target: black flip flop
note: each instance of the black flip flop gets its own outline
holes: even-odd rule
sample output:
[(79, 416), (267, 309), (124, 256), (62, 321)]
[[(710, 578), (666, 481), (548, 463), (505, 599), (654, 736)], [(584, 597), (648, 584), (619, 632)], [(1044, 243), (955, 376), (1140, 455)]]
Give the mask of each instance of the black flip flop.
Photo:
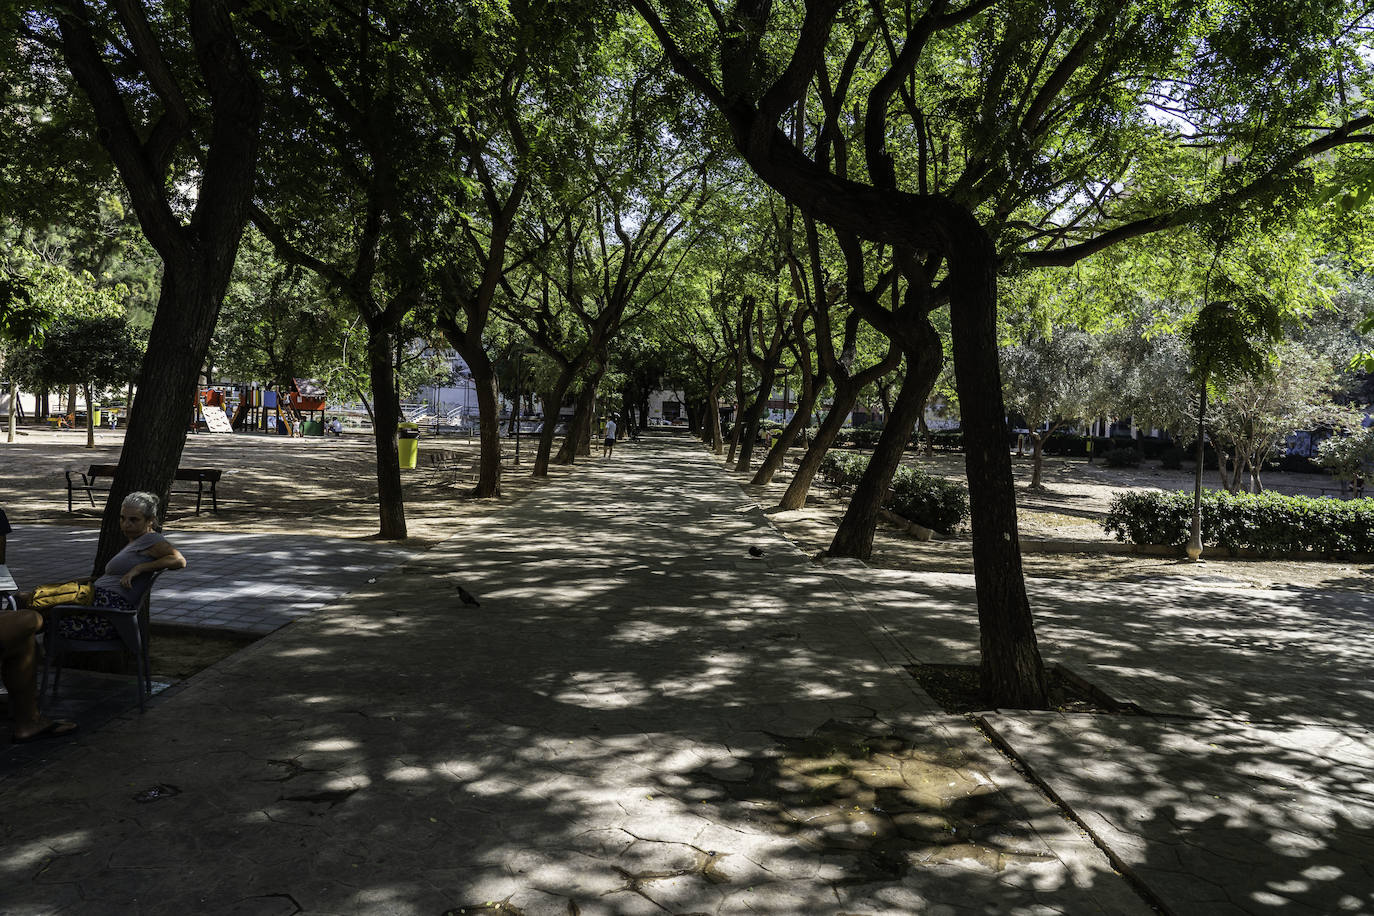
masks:
[(17, 744), (29, 743), (36, 741), (69, 736), (77, 730), (77, 723), (64, 720), (54, 720), (38, 731), (26, 737), (14, 737), (13, 742)]

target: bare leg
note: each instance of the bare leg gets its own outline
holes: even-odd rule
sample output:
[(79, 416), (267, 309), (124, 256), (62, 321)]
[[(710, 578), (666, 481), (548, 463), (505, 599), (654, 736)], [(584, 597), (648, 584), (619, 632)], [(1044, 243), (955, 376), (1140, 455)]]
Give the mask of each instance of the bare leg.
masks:
[(75, 729), (75, 723), (63, 722), (54, 723), (40, 717), (37, 700), (37, 658), (35, 636), (42, 626), (42, 617), (34, 610), (22, 610), (0, 614), (0, 677), (9, 695), (11, 714), (14, 722), (13, 735), (15, 740), (21, 741), (46, 730), (55, 729), (57, 734), (64, 734)]

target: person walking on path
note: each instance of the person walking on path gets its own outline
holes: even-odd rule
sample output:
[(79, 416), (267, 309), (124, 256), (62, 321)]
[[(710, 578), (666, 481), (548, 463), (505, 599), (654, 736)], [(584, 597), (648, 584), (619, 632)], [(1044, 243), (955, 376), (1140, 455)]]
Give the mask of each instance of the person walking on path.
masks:
[(605, 428), (605, 435), (603, 451), (603, 457), (607, 457), (612, 454), (616, 439), (617, 426), (616, 423), (616, 414), (611, 414), (607, 421)]

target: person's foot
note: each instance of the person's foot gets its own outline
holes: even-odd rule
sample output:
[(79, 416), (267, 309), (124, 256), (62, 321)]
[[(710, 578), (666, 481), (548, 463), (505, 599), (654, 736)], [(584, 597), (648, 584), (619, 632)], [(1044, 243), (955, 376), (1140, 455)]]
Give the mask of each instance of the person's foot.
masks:
[(58, 738), (65, 737), (73, 733), (78, 728), (77, 723), (66, 720), (52, 720), (48, 721), (41, 721), (28, 728), (16, 728), (13, 735), (13, 743), (24, 743), (52, 738)]

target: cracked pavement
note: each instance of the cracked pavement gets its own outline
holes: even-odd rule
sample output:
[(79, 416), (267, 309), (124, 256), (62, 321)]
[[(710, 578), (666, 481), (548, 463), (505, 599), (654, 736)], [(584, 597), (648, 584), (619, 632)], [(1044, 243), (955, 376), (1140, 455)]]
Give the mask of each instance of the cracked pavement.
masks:
[[(565, 914), (1151, 913), (1149, 905), (1082, 830), (1010, 763), (969, 719), (940, 712), (901, 665), (970, 660), (978, 647), (968, 580), (814, 566), (781, 537), (712, 457), (682, 441), (646, 439), (461, 529), (449, 540), (222, 662), (150, 705), (54, 749), (47, 763), (0, 783), (0, 910), (7, 914)], [(986, 718), (1038, 775), (1069, 765), (1071, 784), (1048, 783), (1138, 881), (1185, 883), (1190, 866), (1168, 837), (1195, 825), (1181, 801), (1142, 828), (1131, 821), (1161, 776), (1191, 784), (1187, 761), (1207, 752), (1138, 730), (1169, 722), (1007, 713)], [(1082, 665), (1111, 630), (1074, 617), (1073, 594), (1036, 584), (1046, 655)], [(1342, 742), (1340, 722), (1320, 734), (1331, 771), (1368, 796), (1368, 744)], [(1366, 838), (1363, 801), (1334, 801), (1283, 836), (1298, 857), (1308, 832), (1337, 823), (1349, 836)], [(1232, 781), (1228, 819), (1254, 817), (1252, 809), (1244, 785), (1278, 785), (1302, 767), (1296, 755)], [(1214, 875), (1167, 896), (1171, 912), (1205, 912), (1228, 891)], [(1173, 867), (1139, 868), (1134, 849), (1153, 866), (1168, 851)], [(1314, 881), (1348, 865), (1323, 861)], [(459, 588), (479, 598), (480, 608), (461, 602)]]

